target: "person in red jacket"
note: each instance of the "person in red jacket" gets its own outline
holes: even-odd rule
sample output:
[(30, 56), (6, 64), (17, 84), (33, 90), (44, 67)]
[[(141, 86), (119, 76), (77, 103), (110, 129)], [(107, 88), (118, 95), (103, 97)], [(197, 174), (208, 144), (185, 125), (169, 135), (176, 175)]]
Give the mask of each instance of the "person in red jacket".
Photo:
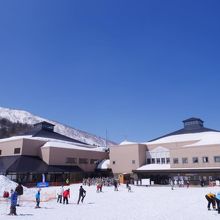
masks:
[(68, 198), (70, 198), (70, 189), (68, 189), (64, 191), (63, 194), (63, 204), (65, 204), (65, 201), (67, 205), (68, 203)]

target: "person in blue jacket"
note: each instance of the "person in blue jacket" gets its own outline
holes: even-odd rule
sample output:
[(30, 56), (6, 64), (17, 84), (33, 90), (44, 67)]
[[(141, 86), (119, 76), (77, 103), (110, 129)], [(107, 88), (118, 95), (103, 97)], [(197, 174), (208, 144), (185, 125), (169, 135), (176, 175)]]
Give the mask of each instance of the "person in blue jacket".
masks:
[(217, 204), (218, 215), (219, 213), (220, 215), (220, 193), (219, 191), (216, 195), (215, 199)]
[(16, 211), (17, 199), (17, 192), (13, 190), (11, 190), (11, 194), (10, 201), (11, 202), (10, 211), (9, 215), (17, 215)]
[(36, 200), (36, 207), (34, 208), (40, 208), (39, 203), (40, 205), (40, 193), (41, 189), (38, 189), (38, 190), (35, 196)]

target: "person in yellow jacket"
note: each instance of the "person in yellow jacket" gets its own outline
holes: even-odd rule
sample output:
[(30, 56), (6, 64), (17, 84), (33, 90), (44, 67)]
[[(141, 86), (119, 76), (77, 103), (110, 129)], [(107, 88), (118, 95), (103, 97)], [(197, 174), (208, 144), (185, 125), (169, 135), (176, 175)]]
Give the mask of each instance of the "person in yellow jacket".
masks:
[(211, 193), (206, 194), (205, 197), (206, 198), (208, 202), (208, 207), (207, 205), (208, 210), (212, 210), (210, 208), (211, 203), (214, 210), (216, 209), (216, 201), (215, 196), (216, 198), (215, 194), (214, 194), (210, 192)]

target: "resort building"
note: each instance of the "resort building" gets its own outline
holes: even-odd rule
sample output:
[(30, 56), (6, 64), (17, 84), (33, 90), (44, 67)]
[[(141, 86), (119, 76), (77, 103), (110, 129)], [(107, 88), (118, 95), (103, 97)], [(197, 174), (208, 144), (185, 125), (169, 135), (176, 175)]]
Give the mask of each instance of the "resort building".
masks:
[[(45, 180), (51, 183), (60, 183), (65, 182), (68, 178), (68, 181), (73, 182), (81, 181), (83, 177), (92, 175), (98, 172), (97, 167), (101, 161), (108, 159), (108, 153), (105, 148), (89, 145), (79, 141), (54, 132), (54, 125), (47, 122), (42, 122), (35, 125), (33, 130), (26, 134), (9, 138), (0, 139), (0, 174), (6, 175), (13, 180), (28, 184), (33, 184), (42, 180), (42, 174), (45, 178)], [(101, 168), (99, 165), (100, 170), (101, 172)]]
[(192, 183), (198, 184), (200, 182), (208, 182), (216, 180), (220, 180), (220, 132), (216, 130), (205, 128), (201, 119), (197, 118), (191, 118), (183, 121), (184, 127), (179, 130), (147, 142), (139, 144), (130, 142), (124, 142), (117, 146), (112, 146), (110, 149), (110, 161), (111, 167), (115, 175), (122, 173), (128, 173), (132, 177), (140, 179), (143, 178), (149, 178), (155, 182), (153, 183), (168, 184), (170, 179), (177, 180), (188, 180)]

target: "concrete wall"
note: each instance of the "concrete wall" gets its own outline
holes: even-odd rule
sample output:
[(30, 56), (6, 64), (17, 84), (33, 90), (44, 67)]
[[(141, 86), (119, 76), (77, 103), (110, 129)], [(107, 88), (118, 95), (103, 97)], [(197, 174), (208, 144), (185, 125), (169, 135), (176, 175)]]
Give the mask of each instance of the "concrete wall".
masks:
[[(96, 164), (90, 164), (90, 160), (92, 159), (99, 160), (107, 159), (108, 158), (108, 154), (107, 152), (103, 152), (88, 150), (82, 150), (65, 148), (51, 147), (43, 147), (42, 150), (42, 159), (47, 163), (50, 165), (76, 165), (86, 172), (93, 172), (96, 167)], [(77, 158), (77, 162), (76, 164), (72, 164), (66, 163), (66, 158)], [(84, 158), (88, 159), (88, 164), (80, 164), (79, 162), (79, 158)]]
[(47, 142), (38, 140), (23, 139), (23, 142), (22, 155), (40, 156), (40, 155), (41, 149), (40, 151), (41, 146), (42, 146)]
[[(22, 151), (23, 143), (23, 139), (18, 139), (16, 140), (8, 140), (7, 142), (7, 140), (3, 142), (0, 142), (0, 146), (1, 154), (0, 156), (8, 156), (17, 155), (21, 155)], [(20, 153), (18, 154), (14, 154), (14, 149), (16, 148), (20, 148)]]
[[(117, 174), (122, 173), (132, 173), (132, 170), (134, 170), (143, 165), (146, 163), (146, 149), (147, 149), (146, 145), (138, 144), (129, 144), (127, 145), (119, 145), (110, 147), (110, 166), (113, 172), (113, 173)], [(133, 160), (136, 163), (132, 163)]]

